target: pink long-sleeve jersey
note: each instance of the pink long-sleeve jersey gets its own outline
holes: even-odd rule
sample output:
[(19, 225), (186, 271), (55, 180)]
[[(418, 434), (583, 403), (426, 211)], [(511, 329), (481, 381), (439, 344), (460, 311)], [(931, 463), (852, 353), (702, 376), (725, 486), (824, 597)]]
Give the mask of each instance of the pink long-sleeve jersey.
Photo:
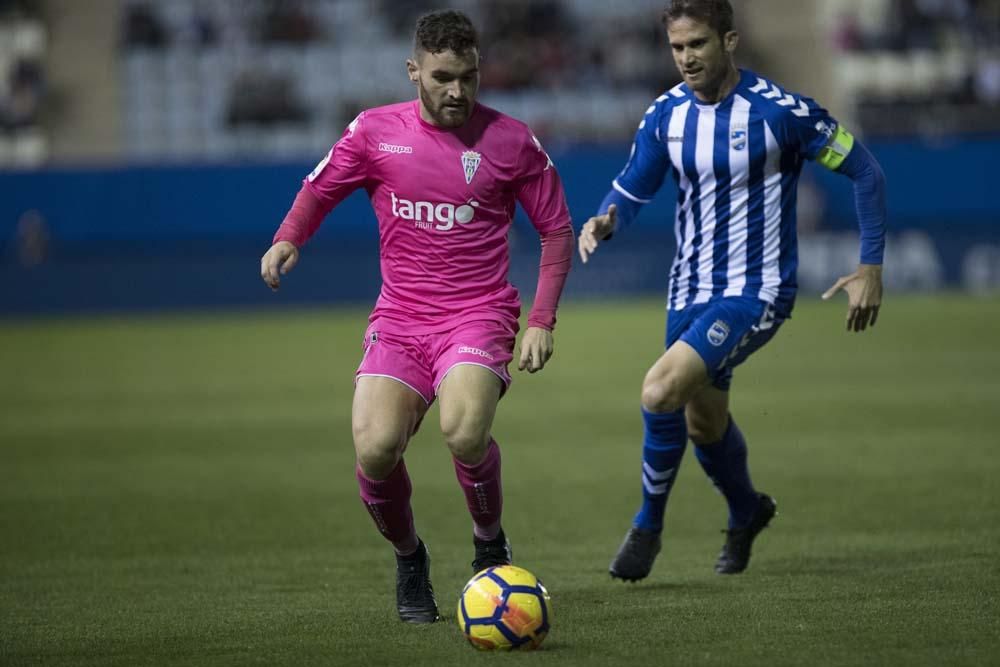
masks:
[[(487, 319), (516, 322), (520, 312), (518, 292), (508, 281), (509, 259), (508, 232), (518, 201), (542, 236), (570, 227), (570, 219), (560, 179), (548, 156), (527, 125), (479, 103), (462, 127), (445, 130), (421, 119), (417, 100), (371, 109), (360, 114), (305, 181), (305, 187), (318, 198), (326, 213), (357, 188), (366, 189), (379, 223), (382, 290), (369, 320), (382, 330), (395, 333), (424, 334), (446, 330), (467, 321)], [(275, 236), (275, 242), (285, 240), (301, 246), (316, 229), (284, 225)]]

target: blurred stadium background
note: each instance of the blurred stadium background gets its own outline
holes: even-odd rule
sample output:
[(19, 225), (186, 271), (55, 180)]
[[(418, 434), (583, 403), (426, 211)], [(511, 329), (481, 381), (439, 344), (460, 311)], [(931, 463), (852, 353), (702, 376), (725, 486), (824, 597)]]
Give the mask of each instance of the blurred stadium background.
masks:
[[(0, 664), (468, 664), (471, 655), (450, 623), (415, 633), (392, 616), (391, 556), (356, 499), (349, 434), (351, 382), (366, 313), (379, 288), (375, 220), (362, 193), (335, 210), (276, 296), (259, 281), (258, 260), (304, 178), (360, 108), (413, 97), (403, 69), (415, 15), (440, 3), (421, 0), (0, 0), (0, 370)], [(696, 464), (686, 463), (668, 513), (669, 539), (651, 580), (635, 587), (610, 586), (605, 569), (638, 498), (638, 382), (660, 349), (674, 191), (668, 185), (629, 230), (569, 276), (553, 362), (540, 376), (520, 376), (500, 410), (495, 430), (504, 446), (507, 527), (520, 562), (541, 575), (555, 596), (555, 626), (540, 660), (546, 664), (995, 664), (1000, 647), (997, 419), (1000, 321), (1000, 203), (992, 170), (1000, 153), (1000, 0), (734, 0), (742, 36), (738, 62), (820, 101), (867, 142), (887, 173), (890, 217), (885, 307), (877, 328), (858, 337), (842, 333), (843, 303), (821, 305), (813, 297), (857, 263), (858, 245), (850, 182), (807, 165), (799, 191), (802, 292), (794, 320), (739, 372), (733, 398), (761, 487), (777, 496), (782, 512), (745, 577), (724, 580), (710, 573), (725, 516)], [(658, 22), (661, 0), (453, 0), (480, 25), (484, 46), (482, 101), (531, 123), (561, 171), (577, 227), (593, 212), (625, 158), (638, 119), (651, 99), (677, 80)], [(410, 448), (418, 527), (435, 550), (435, 588), (446, 617), (468, 573), (468, 521), (431, 417)], [(513, 279), (530, 296), (537, 267), (538, 238), (520, 218), (512, 231)]]
[[(413, 97), (404, 72), (414, 17), (435, 2), (374, 0), (87, 0), (3, 0), (0, 11), (0, 241), (3, 245), (0, 309), (5, 315), (65, 311), (370, 300), (379, 286), (371, 249), (375, 223), (363, 193), (351, 198), (322, 228), (305, 262), (277, 301), (254, 283), (255, 262), (306, 174), (360, 109)], [(862, 0), (810, 1), (750, 0), (736, 4), (742, 34), (739, 62), (821, 102), (869, 143), (888, 175), (891, 230), (886, 281), (892, 291), (952, 288), (981, 292), (1000, 286), (1000, 250), (996, 232), (1000, 200), (991, 195), (990, 158), (1000, 152), (1000, 4), (995, 0)], [(660, 0), (618, 3), (601, 0), (456, 0), (483, 27), (483, 101), (530, 123), (563, 173), (572, 213), (579, 223), (591, 214), (625, 157), (637, 120), (651, 99), (677, 80), (657, 20)], [(856, 262), (855, 222), (849, 181), (808, 165), (800, 188), (801, 280), (805, 294), (814, 293)], [(628, 260), (576, 272), (568, 294), (661, 292), (674, 192), (666, 187), (635, 230), (613, 244)], [(515, 282), (531, 281), (536, 245), (521, 219), (515, 232)]]

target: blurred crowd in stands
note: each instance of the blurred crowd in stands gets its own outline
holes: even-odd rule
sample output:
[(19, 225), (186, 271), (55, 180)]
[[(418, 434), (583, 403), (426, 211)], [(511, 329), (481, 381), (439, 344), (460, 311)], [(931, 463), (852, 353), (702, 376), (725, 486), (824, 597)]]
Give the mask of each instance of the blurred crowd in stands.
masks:
[[(437, 0), (120, 0), (120, 93), (123, 158), (141, 161), (286, 157), (297, 160), (329, 143), (361, 108), (412, 98), (413, 91), (403, 72), (417, 15), (445, 4), (467, 12), (480, 28), (483, 47), (481, 100), (529, 123), (547, 141), (625, 141), (633, 135), (637, 115), (652, 98), (678, 81), (658, 19), (665, 0), (452, 0), (444, 4)], [(824, 0), (818, 20), (839, 55), (829, 64), (839, 89), (854, 106), (860, 129), (871, 136), (1000, 131), (1000, 0)], [(46, 81), (47, 33), (43, 0), (0, 0), (0, 164), (32, 165), (44, 162), (47, 150), (45, 128), (55, 96)], [(744, 30), (738, 61), (753, 68), (760, 64), (760, 54)], [(737, 19), (746, 19), (747, 10), (738, 3)]]
[[(415, 17), (441, 5), (427, 0), (173, 0), (169, 3), (125, 0), (122, 41), (125, 66), (127, 144), (134, 157), (154, 156), (164, 151), (180, 156), (195, 153), (208, 157), (264, 152), (291, 155), (314, 152), (338, 133), (360, 109), (413, 97), (413, 90), (403, 71), (410, 50)], [(662, 0), (634, 0), (624, 9), (593, 0), (458, 0), (447, 4), (467, 12), (480, 27), (483, 51), (481, 99), (531, 123), (544, 136), (581, 140), (620, 139), (633, 133), (637, 109), (644, 109), (650, 99), (677, 81), (658, 22)]]
[(45, 160), (47, 148), (44, 134), (41, 129), (43, 108), (46, 95), (46, 84), (43, 64), (47, 37), (45, 28), (40, 16), (39, 3), (34, 0), (0, 0), (0, 164), (35, 166)]
[(834, 68), (848, 93), (853, 94), (862, 126), (870, 133), (902, 135), (1000, 131), (1000, 0), (830, 0), (831, 32), (834, 47), (842, 54)]
[[(123, 34), (129, 147), (135, 158), (167, 151), (182, 156), (196, 153), (206, 157), (262, 153), (293, 155), (313, 151), (363, 108), (411, 97), (413, 92), (402, 73), (416, 16), (442, 4), (433, 0), (173, 0), (169, 3), (127, 0)], [(658, 19), (664, 0), (632, 0), (627, 3), (586, 0), (456, 0), (447, 4), (468, 12), (482, 32), (482, 100), (530, 123), (548, 141), (622, 141), (633, 135), (636, 111), (677, 80)], [(1000, 0), (830, 0), (826, 5), (830, 37), (843, 57), (831, 65), (848, 98), (854, 100), (861, 129), (871, 135), (1000, 130)], [(760, 60), (745, 37), (740, 46), (740, 62), (754, 67)], [(152, 80), (166, 92), (153, 92)]]

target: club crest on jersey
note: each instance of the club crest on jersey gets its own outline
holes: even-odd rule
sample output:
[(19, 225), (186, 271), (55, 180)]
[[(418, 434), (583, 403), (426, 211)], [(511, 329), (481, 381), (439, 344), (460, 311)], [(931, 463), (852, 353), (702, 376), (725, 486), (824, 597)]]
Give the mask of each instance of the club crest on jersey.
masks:
[(741, 151), (745, 149), (747, 144), (747, 131), (744, 129), (733, 129), (730, 134), (731, 146), (732, 150)]
[(730, 328), (728, 324), (721, 320), (716, 320), (709, 328), (707, 334), (707, 338), (710, 344), (717, 347), (722, 345), (728, 337), (730, 332)]
[(481, 162), (481, 157), (480, 153), (473, 151), (467, 151), (461, 154), (461, 158), (464, 170), (465, 178), (467, 184), (471, 184), (471, 182), (476, 173)]

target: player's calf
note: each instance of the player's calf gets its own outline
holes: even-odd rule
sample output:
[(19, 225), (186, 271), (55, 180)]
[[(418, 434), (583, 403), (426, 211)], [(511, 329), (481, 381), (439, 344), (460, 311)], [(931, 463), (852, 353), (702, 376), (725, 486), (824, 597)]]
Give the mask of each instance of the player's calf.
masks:
[(678, 341), (670, 347), (648, 371), (643, 382), (641, 398), (643, 409), (657, 414), (681, 410), (708, 381), (705, 363), (699, 353), (682, 341)]

